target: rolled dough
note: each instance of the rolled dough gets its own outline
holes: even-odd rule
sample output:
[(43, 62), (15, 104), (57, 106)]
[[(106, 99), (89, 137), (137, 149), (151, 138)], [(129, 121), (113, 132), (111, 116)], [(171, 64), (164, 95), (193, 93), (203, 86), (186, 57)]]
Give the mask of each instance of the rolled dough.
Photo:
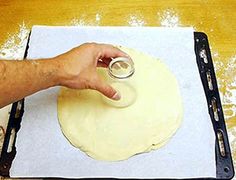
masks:
[[(58, 118), (63, 133), (70, 143), (84, 152), (91, 157), (98, 160), (113, 161), (125, 160), (136, 154), (150, 151), (159, 148), (168, 142), (180, 126), (183, 114), (183, 109), (181, 96), (176, 78), (162, 62), (150, 56), (132, 49), (121, 47), (120, 49), (130, 55), (134, 62), (135, 66), (135, 71), (133, 78), (137, 95), (136, 101), (130, 106), (123, 108), (117, 108), (106, 103), (102, 99), (101, 94), (96, 91), (90, 90), (74, 90), (66, 88), (61, 88), (58, 98)], [(108, 79), (106, 69), (100, 67), (97, 72), (106, 80)]]

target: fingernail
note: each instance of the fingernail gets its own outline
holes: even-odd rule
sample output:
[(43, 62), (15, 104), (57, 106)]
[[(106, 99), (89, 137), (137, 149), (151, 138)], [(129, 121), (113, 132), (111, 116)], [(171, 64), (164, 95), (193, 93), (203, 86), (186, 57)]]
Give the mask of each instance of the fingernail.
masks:
[(120, 100), (121, 98), (121, 96), (119, 92), (117, 92), (113, 95), (112, 99), (115, 100)]

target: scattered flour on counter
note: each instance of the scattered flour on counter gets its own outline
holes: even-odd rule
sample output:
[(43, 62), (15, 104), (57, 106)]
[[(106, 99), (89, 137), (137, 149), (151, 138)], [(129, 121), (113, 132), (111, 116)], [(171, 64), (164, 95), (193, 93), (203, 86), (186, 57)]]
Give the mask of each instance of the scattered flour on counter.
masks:
[(101, 16), (98, 12), (96, 15), (96, 21), (99, 22), (100, 22)]
[[(225, 74), (225, 78), (227, 78), (227, 83), (228, 81), (226, 88), (226, 93), (223, 100), (223, 103), (228, 104), (230, 104), (234, 106), (235, 109), (236, 107), (236, 54), (235, 56), (231, 58), (227, 64), (227, 68)], [(234, 116), (236, 116), (236, 111), (234, 111)]]
[(178, 14), (172, 9), (168, 9), (166, 10), (161, 13), (159, 11), (158, 15), (160, 23), (161, 26), (166, 27), (177, 27), (181, 25), (180, 22)]
[(74, 18), (70, 21), (69, 25), (76, 26), (99, 26), (102, 18), (102, 15), (100, 13), (96, 13), (95, 18), (91, 20), (90, 19), (92, 18), (87, 18), (87, 15), (83, 14), (78, 18)]
[(141, 15), (136, 16), (138, 15), (130, 15), (129, 17), (128, 24), (131, 26), (137, 26), (135, 27), (140, 26), (144, 26), (146, 23), (143, 16)]
[(0, 59), (13, 59), (18, 60), (23, 59), (24, 54), (27, 43), (27, 39), (30, 31), (26, 26), (24, 22), (22, 23), (24, 24), (19, 25), (19, 29), (18, 33), (9, 36), (9, 37), (4, 44), (0, 46)]
[[(220, 91), (221, 100), (223, 107), (225, 118), (226, 120), (231, 118), (236, 117), (236, 55), (229, 59), (230, 60), (226, 63), (222, 63), (224, 62), (218, 60), (214, 61), (214, 65), (216, 73), (216, 74), (220, 74), (220, 78), (217, 79), (219, 90), (225, 90), (225, 92), (222, 92)], [(213, 57), (216, 57), (217, 60), (219, 56), (218, 53), (213, 53)]]
[(86, 26), (86, 24), (84, 20), (82, 19), (73, 18), (70, 22), (70, 25), (75, 26)]
[[(214, 67), (217, 77), (217, 81), (220, 95), (221, 101), (223, 107), (224, 115), (228, 129), (227, 127), (227, 130), (230, 144), (232, 152), (234, 162), (236, 162), (236, 129), (235, 125), (236, 111), (236, 55), (235, 55), (226, 62), (220, 60), (221, 58), (218, 52), (213, 52), (212, 55), (214, 63)], [(236, 164), (234, 164), (235, 169), (236, 168)]]
[[(214, 68), (214, 69), (216, 73), (216, 75), (218, 75), (224, 73), (225, 69), (223, 68), (224, 66), (224, 64), (220, 59), (219, 53), (211, 50), (213, 52), (211, 52)], [(221, 86), (223, 81), (225, 80), (221, 78), (220, 80), (217, 76), (218, 88), (220, 89)]]
[[(234, 127), (230, 128), (229, 130), (227, 130), (229, 139), (230, 147), (232, 152), (233, 158), (234, 163), (236, 160), (235, 156), (236, 150), (235, 152), (236, 148), (236, 137), (235, 139), (236, 135), (236, 128)], [(235, 162), (234, 164), (234, 170), (236, 167)]]
[(219, 53), (217, 52), (213, 52), (213, 56), (214, 58), (218, 58), (219, 57)]

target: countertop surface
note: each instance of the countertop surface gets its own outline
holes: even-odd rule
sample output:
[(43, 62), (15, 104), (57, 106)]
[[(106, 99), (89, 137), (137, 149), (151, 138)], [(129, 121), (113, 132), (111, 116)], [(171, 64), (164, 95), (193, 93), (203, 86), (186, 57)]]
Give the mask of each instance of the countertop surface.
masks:
[[(0, 59), (19, 59), (22, 57), (24, 44), (31, 27), (34, 25), (59, 25), (64, 26), (68, 25), (83, 26), (149, 26), (178, 27), (191, 26), (197, 31), (203, 31), (208, 35), (213, 59), (224, 112), (234, 161), (236, 161), (236, 47), (236, 12), (236, 0), (204, 0), (206, 1), (198, 0), (162, 0), (158, 1), (140, 0), (123, 0), (111, 1), (107, 0), (99, 1), (93, 0), (89, 1), (77, 0), (70, 0), (66, 1), (54, 0), (47, 1), (37, 0), (0, 0)], [(0, 141), (3, 141), (4, 132), (7, 122), (7, 116), (10, 106), (0, 109), (0, 125), (4, 128), (0, 128)]]

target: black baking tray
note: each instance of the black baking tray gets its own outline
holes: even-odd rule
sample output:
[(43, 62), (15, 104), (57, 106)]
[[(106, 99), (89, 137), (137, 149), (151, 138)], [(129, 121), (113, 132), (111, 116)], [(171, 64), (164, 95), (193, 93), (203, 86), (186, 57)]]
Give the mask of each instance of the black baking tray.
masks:
[[(208, 40), (207, 35), (201, 32), (194, 32), (194, 40), (195, 48), (196, 60), (205, 94), (208, 106), (209, 116), (210, 114), (212, 124), (215, 134), (215, 145), (216, 175), (216, 179), (232, 179), (234, 176), (234, 170), (228, 138), (225, 123), (222, 107), (219, 94), (217, 83)], [(24, 111), (24, 99), (20, 100), (20, 101), (13, 103), (11, 110), (8, 124), (4, 141), (0, 159), (0, 175), (4, 177), (9, 177), (9, 170), (17, 152), (15, 144), (17, 137), (17, 133), (21, 127), (21, 123)], [(24, 57), (27, 57), (29, 38), (28, 41), (27, 46)], [(204, 179), (215, 179), (213, 178), (205, 177)], [(115, 179), (114, 177), (109, 179)]]

